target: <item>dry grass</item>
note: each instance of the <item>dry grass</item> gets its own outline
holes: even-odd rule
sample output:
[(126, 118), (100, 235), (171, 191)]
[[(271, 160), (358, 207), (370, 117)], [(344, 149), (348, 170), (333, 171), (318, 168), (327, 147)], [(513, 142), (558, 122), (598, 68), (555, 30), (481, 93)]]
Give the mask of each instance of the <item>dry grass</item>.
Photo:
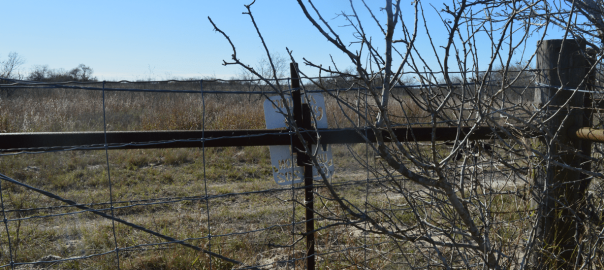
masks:
[[(252, 265), (261, 264), (288, 265), (277, 261), (303, 257), (304, 244), (298, 240), (304, 224), (295, 225), (293, 237), (291, 222), (303, 220), (303, 206), (292, 204), (292, 196), (298, 200), (303, 197), (300, 190), (270, 191), (255, 194), (251, 192), (279, 189), (273, 180), (267, 147), (205, 148), (205, 165), (201, 149), (112, 150), (108, 153), (112, 190), (110, 195), (108, 173), (104, 151), (78, 151), (9, 156), (0, 158), (0, 171), (12, 178), (96, 209), (109, 209), (110, 196), (116, 208), (114, 214), (118, 217), (177, 239), (198, 238), (190, 243)], [(16, 262), (35, 262), (53, 255), (66, 258), (106, 253), (115, 249), (112, 222), (73, 208), (13, 184), (2, 183), (4, 206), (11, 211), (7, 212), (12, 260)], [(180, 130), (201, 129), (205, 103), (205, 129), (264, 129), (263, 98), (245, 95), (206, 95), (204, 100), (197, 94), (177, 94), (106, 92), (107, 130)], [(51, 90), (23, 90), (0, 99), (0, 129), (4, 132), (43, 132), (103, 130), (102, 97), (100, 92), (55, 89)], [(174, 244), (145, 246), (162, 240), (117, 223), (115, 229), (118, 247), (136, 247), (120, 251), (120, 269), (210, 269), (230, 269), (233, 265)], [(115, 269), (116, 254), (110, 253), (81, 260), (34, 266), (62, 269)], [(364, 179), (353, 158), (347, 157), (348, 149), (334, 146), (334, 156), (338, 157), (336, 166), (348, 170), (335, 178), (334, 182)], [(360, 244), (353, 239), (340, 239), (338, 235), (347, 233), (340, 230), (319, 232), (318, 252)], [(204, 196), (207, 182), (207, 194), (215, 197), (207, 203), (203, 200), (184, 200), (170, 203), (147, 205), (165, 198)], [(321, 267), (349, 265), (350, 254), (338, 259), (331, 255), (319, 260)], [(9, 240), (2, 229), (0, 265), (9, 264)], [(213, 236), (210, 245), (207, 236), (210, 231)], [(229, 235), (254, 230), (259, 232)], [(295, 242), (294, 249), (285, 247)], [(302, 266), (303, 260), (295, 263)]]
[[(251, 265), (274, 262), (284, 259), (299, 258), (304, 246), (303, 241), (296, 245), (296, 256), (280, 256), (293, 252), (291, 248), (281, 248), (292, 244), (291, 221), (303, 221), (304, 208), (297, 204), (293, 214), (291, 197), (302, 198), (302, 191), (272, 191), (255, 194), (239, 194), (280, 188), (271, 178), (267, 147), (206, 149), (205, 182), (203, 172), (202, 151), (197, 149), (117, 150), (109, 152), (113, 199), (116, 207), (115, 216), (177, 239), (200, 238), (188, 242), (209, 250), (210, 245), (206, 237), (208, 233), (208, 217), (212, 235), (226, 235), (212, 237), (211, 250)], [(2, 187), (6, 209), (33, 209), (28, 211), (7, 213), (9, 219), (71, 213), (65, 216), (37, 218), (9, 222), (13, 259), (17, 262), (33, 262), (52, 254), (65, 258), (109, 252), (114, 248), (112, 223), (89, 213), (77, 213), (75, 208), (36, 209), (63, 204), (14, 185), (3, 183)], [(79, 151), (3, 157), (0, 161), (0, 170), (18, 180), (83, 204), (105, 203), (109, 201), (109, 185), (103, 151)], [(204, 254), (172, 244), (156, 246), (146, 246), (120, 252), (120, 265), (122, 269), (209, 269), (210, 259)], [(348, 232), (339, 229), (318, 232), (318, 251), (325, 252), (360, 245), (357, 238), (351, 240)], [(163, 242), (162, 240), (117, 223), (116, 236), (119, 247), (126, 247)], [(58, 269), (115, 269), (115, 254), (108, 254), (87, 259), (55, 264)], [(166, 204), (133, 206), (150, 199), (204, 196), (206, 182), (209, 196), (218, 196), (209, 201), (209, 214), (204, 200), (187, 200)], [(337, 183), (365, 177), (361, 171), (355, 170), (348, 177), (342, 173), (333, 180)], [(339, 261), (329, 256), (330, 260), (321, 260), (320, 265), (349, 265), (345, 256)], [(341, 188), (355, 198), (360, 198), (364, 188)], [(212, 259), (214, 269), (230, 269), (233, 265)], [(301, 223), (295, 226), (297, 241), (304, 229)], [(344, 156), (347, 149), (335, 149), (334, 156)], [(348, 164), (340, 162), (342, 169), (353, 168), (353, 160)], [(227, 234), (264, 229), (266, 230), (240, 235)], [(7, 237), (0, 239), (0, 246), (8, 247)], [(108, 204), (93, 206), (98, 209), (108, 209)], [(7, 249), (2, 263), (8, 263)], [(168, 159), (170, 154), (181, 158)]]
[[(116, 203), (114, 214), (118, 217), (177, 239), (195, 238), (190, 243), (251, 265), (270, 264), (271, 269), (293, 267), (292, 263), (278, 262), (304, 257), (304, 242), (300, 240), (304, 224), (290, 225), (304, 220), (304, 208), (291, 200), (303, 201), (302, 191), (282, 190), (273, 182), (268, 147), (232, 147), (204, 149), (197, 149), (109, 150), (109, 166), (112, 190), (110, 195), (108, 172), (104, 151), (81, 151), (5, 156), (0, 159), (0, 172), (20, 181), (97, 209), (108, 209), (110, 199)], [(68, 258), (106, 253), (115, 249), (113, 222), (73, 208), (57, 208), (65, 205), (17, 186), (2, 182), (2, 191), (5, 209), (26, 211), (9, 211), (7, 217), (13, 262), (33, 262), (52, 255)], [(249, 95), (206, 95), (204, 100), (197, 94), (106, 92), (107, 130), (200, 130), (205, 119), (205, 129), (264, 129), (263, 98)], [(104, 130), (101, 92), (55, 89), (51, 90), (26, 90), (0, 98), (0, 131), (5, 132), (23, 132)], [(233, 265), (174, 244), (154, 245), (162, 240), (120, 224), (115, 224), (115, 237), (120, 248), (133, 247), (119, 252), (120, 269), (210, 269), (231, 269)], [(394, 249), (401, 248), (382, 236), (362, 234), (350, 227), (334, 227), (317, 232), (317, 249), (319, 253), (339, 252), (318, 257), (319, 268), (346, 268), (355, 264), (389, 268), (401, 268), (390, 263), (400, 259)], [(350, 154), (355, 153), (379, 169), (379, 160), (367, 155), (365, 145), (333, 146), (337, 173), (332, 180), (336, 184), (371, 177)], [(358, 184), (337, 187), (337, 191), (346, 196), (352, 204), (363, 205), (366, 199), (371, 205), (403, 204), (405, 200), (380, 185)], [(117, 256), (113, 253), (44, 266), (59, 269), (115, 269)], [(400, 125), (423, 119), (429, 115), (420, 109), (406, 96), (392, 102), (391, 112)], [(335, 99), (327, 98), (329, 127), (349, 127), (362, 122), (350, 107), (342, 110)], [(345, 216), (332, 201), (322, 200), (316, 204), (319, 214)], [(2, 228), (0, 266), (9, 263), (8, 239)], [(176, 200), (170, 203), (147, 204), (153, 202), (162, 202), (162, 198), (203, 197), (207, 186), (207, 195), (214, 196), (209, 202), (197, 199)], [(515, 240), (521, 237), (518, 232), (504, 226), (496, 232)], [(495, 198), (503, 203), (494, 205), (496, 211), (510, 210), (506, 200), (513, 199), (511, 195)], [(399, 219), (411, 227), (414, 221), (409, 212), (401, 212)], [(369, 119), (375, 119), (376, 108), (359, 106), (358, 111), (366, 111)], [(173, 89), (194, 89), (195, 83), (189, 85), (168, 85)], [(402, 243), (408, 253), (418, 252), (411, 244)], [(502, 214), (501, 219), (517, 220), (518, 216)], [(163, 87), (157, 85), (127, 85), (140, 88)], [(365, 244), (371, 245), (373, 252), (357, 248)], [(330, 222), (320, 219), (316, 225), (325, 226)], [(319, 189), (318, 194), (329, 197), (327, 190)], [(351, 94), (340, 98), (350, 101), (356, 97)], [(296, 262), (296, 267), (304, 267), (302, 260)], [(417, 255), (418, 265), (426, 260)], [(417, 187), (409, 186), (409, 190), (417, 192)], [(427, 206), (426, 211), (440, 211)], [(214, 235), (209, 242), (206, 235)]]
[[(0, 98), (0, 132), (40, 132), (77, 131), (96, 131), (103, 130), (103, 113), (101, 92), (86, 92), (75, 90), (56, 90), (46, 93), (38, 93), (46, 90), (22, 90), (21, 94), (16, 92), (11, 98)], [(198, 130), (202, 129), (203, 107), (203, 101), (200, 94), (140, 93), (116, 92), (107, 92), (105, 101), (107, 130)], [(215, 95), (207, 95), (205, 99), (205, 129), (255, 129), (264, 127), (264, 116), (262, 110), (262, 101), (241, 96), (233, 95), (222, 97)]]

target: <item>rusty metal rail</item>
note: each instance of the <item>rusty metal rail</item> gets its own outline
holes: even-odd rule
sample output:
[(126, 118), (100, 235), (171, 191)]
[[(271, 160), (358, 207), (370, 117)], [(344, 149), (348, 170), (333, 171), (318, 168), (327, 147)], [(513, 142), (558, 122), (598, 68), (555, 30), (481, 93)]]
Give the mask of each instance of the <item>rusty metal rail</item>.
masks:
[[(113, 131), (107, 132), (107, 142), (111, 149), (138, 149), (161, 148), (193, 148), (202, 147), (201, 138), (205, 138), (205, 147), (251, 146), (274, 145), (290, 145), (292, 141), (287, 129), (269, 130), (264, 130), (239, 130), (201, 131)], [(50, 132), (28, 133), (0, 133), (0, 152), (66, 150), (81, 146), (91, 146), (100, 148), (104, 147), (104, 132)], [(318, 131), (321, 137), (321, 144), (349, 144), (366, 142), (361, 134), (367, 134), (368, 140), (372, 142), (376, 141), (373, 131), (360, 129), (327, 129)], [(429, 127), (418, 127), (408, 128), (395, 128), (394, 132), (400, 141), (431, 141), (433, 128)], [(455, 127), (436, 127), (434, 136), (437, 141), (456, 140), (458, 133), (461, 138), (470, 132), (470, 127), (464, 127), (459, 130)], [(469, 138), (473, 140), (484, 139), (490, 139), (498, 137), (507, 138), (506, 133), (501, 131), (494, 132), (490, 127), (478, 127)], [(307, 131), (306, 135), (308, 140), (313, 140), (317, 131)], [(387, 132), (383, 133), (388, 140)]]

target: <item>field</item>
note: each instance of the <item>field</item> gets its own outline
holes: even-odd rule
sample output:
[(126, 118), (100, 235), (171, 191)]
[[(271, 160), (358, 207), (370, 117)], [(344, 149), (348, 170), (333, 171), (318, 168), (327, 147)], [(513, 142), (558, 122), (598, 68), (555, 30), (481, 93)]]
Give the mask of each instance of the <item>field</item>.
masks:
[[(12, 155), (3, 156), (0, 160), (0, 171), (11, 178), (116, 216), (154, 231), (179, 239), (189, 239), (189, 243), (251, 265), (293, 266), (291, 262), (277, 262), (298, 258), (298, 268), (304, 264), (304, 246), (303, 233), (304, 207), (298, 203), (302, 200), (303, 189), (276, 185), (272, 177), (268, 146), (219, 148), (127, 150), (112, 150), (108, 151), (109, 169), (104, 151), (75, 151)], [(77, 209), (10, 183), (2, 183), (3, 198), (7, 216), (11, 250), (3, 229), (1, 265), (8, 266), (11, 258), (17, 263), (68, 259), (62, 262), (21, 265), (17, 268), (98, 269), (114, 269), (116, 265), (115, 244), (120, 247), (119, 262), (121, 269), (210, 269), (229, 269), (235, 265), (174, 244), (151, 245), (164, 240)], [(205, 106), (205, 129), (264, 129), (263, 97), (248, 95), (207, 95), (203, 103), (200, 94), (170, 94), (107, 92), (105, 101), (107, 130), (178, 130), (201, 129)], [(0, 102), (0, 128), (3, 132), (86, 131), (103, 129), (102, 93), (98, 91), (84, 91), (60, 89), (44, 89), (5, 93)], [(361, 201), (366, 191), (367, 172), (358, 167), (347, 146), (334, 146), (334, 158), (338, 172), (332, 181), (345, 183), (355, 180), (361, 181), (361, 185), (345, 185), (340, 189)], [(350, 228), (336, 228), (317, 233), (319, 253), (360, 246), (362, 237), (351, 237)], [(363, 255), (355, 249), (329, 256), (329, 262), (319, 257), (319, 266), (348, 265), (351, 258)], [(336, 120), (333, 113), (329, 125), (344, 124), (343, 116)], [(364, 145), (352, 145), (353, 150), (363, 152)], [(136, 87), (152, 88), (161, 86), (148, 84)], [(193, 85), (179, 85), (190, 90)], [(211, 200), (202, 200), (207, 193)]]
[[(126, 150), (75, 151), (6, 155), (0, 159), (0, 172), (16, 180), (154, 231), (250, 265), (262, 265), (266, 268), (302, 268), (305, 262), (303, 190), (298, 186), (278, 186), (273, 181), (268, 146), (250, 147)], [(2, 182), (2, 197), (8, 223), (7, 228), (0, 230), (2, 251), (0, 264), (8, 268), (11, 260), (16, 263), (29, 263), (16, 268), (87, 269), (115, 269), (118, 262), (114, 247), (119, 247), (119, 269), (230, 269), (236, 265), (164, 240), (141, 231), (72, 207), (14, 184)], [(105, 92), (106, 130), (193, 130), (264, 129), (263, 96), (250, 94), (205, 94), (204, 98), (199, 94)], [(331, 180), (337, 192), (351, 205), (355, 205), (383, 220), (393, 214), (398, 225), (411, 229), (418, 224), (413, 211), (436, 223), (444, 222), (448, 210), (431, 204), (442, 199), (442, 195), (430, 193), (404, 180), (393, 187), (387, 183), (392, 175), (366, 144), (333, 146), (336, 173)], [(318, 268), (337, 269), (361, 265), (389, 269), (428, 264), (435, 254), (427, 247), (404, 241), (400, 243), (383, 235), (361, 232), (366, 224), (331, 226), (349, 215), (331, 198), (325, 187), (316, 188), (317, 232)], [(103, 131), (104, 126), (102, 92), (61, 89), (33, 89), (2, 93), (0, 101), (0, 131), (7, 132)], [(526, 178), (518, 178), (499, 163), (486, 160), (464, 169), (469, 159), (448, 173), (466, 172), (476, 179), (483, 178), (481, 186), (473, 186), (476, 192), (498, 189), (500, 195), (486, 195), (487, 206), (499, 222), (492, 229), (492, 233), (501, 239), (501, 248), (513, 256), (509, 261), (516, 261), (523, 255), (519, 245), (527, 237), (524, 229), (531, 224), (526, 217), (529, 206), (524, 186)], [(329, 127), (349, 127), (364, 120), (357, 116), (350, 118), (341, 112), (351, 113), (354, 108), (343, 107), (332, 98), (326, 98)], [(394, 115), (418, 124), (429, 120), (417, 106), (402, 102), (390, 112)], [(156, 84), (108, 85), (114, 87), (183, 90), (197, 89), (199, 82), (166, 85)], [(355, 92), (343, 96), (361, 112), (365, 109)], [(246, 87), (218, 84), (205, 88), (215, 90), (240, 90)], [(451, 146), (439, 145), (437, 155), (447, 156)], [(371, 121), (375, 116), (370, 106), (365, 114)], [(517, 160), (515, 164), (523, 168), (527, 161)], [(429, 147), (420, 146), (420, 153), (428, 152)], [(452, 257), (454, 249), (444, 249)], [(436, 235), (436, 239), (445, 239), (445, 235)], [(58, 261), (50, 263), (33, 263), (39, 261)], [(411, 209), (409, 201), (417, 203)], [(413, 209), (422, 204), (424, 209)]]

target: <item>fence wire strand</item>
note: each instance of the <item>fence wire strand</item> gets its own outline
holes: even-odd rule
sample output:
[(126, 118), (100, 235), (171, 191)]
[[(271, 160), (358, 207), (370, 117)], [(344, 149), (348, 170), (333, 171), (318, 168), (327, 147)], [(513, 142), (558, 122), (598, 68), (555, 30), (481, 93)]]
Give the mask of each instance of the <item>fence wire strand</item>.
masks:
[[(30, 91), (59, 90), (101, 91), (104, 144), (2, 149), (0, 155), (5, 159), (44, 153), (51, 157), (70, 154), (79, 155), (78, 151), (103, 150), (109, 201), (94, 202), (70, 200), (68, 191), (61, 197), (60, 192), (28, 184), (32, 176), (16, 170), (0, 173), (0, 201), (6, 233), (2, 245), (8, 245), (8, 262), (0, 268), (28, 265), (45, 265), (98, 259), (115, 253), (117, 269), (125, 265), (129, 254), (159, 253), (183, 247), (194, 250), (207, 257), (206, 265), (211, 269), (224, 269), (224, 262), (231, 263), (228, 267), (236, 269), (260, 269), (284, 266), (291, 269), (302, 268), (307, 257), (302, 242), (306, 233), (302, 229), (306, 221), (300, 215), (305, 205), (300, 197), (305, 188), (300, 184), (268, 189), (254, 182), (259, 178), (268, 179), (274, 168), (260, 176), (241, 176), (233, 183), (215, 176), (216, 166), (224, 166), (226, 173), (237, 168), (230, 160), (216, 158), (206, 143), (216, 140), (241, 140), (267, 135), (271, 133), (214, 138), (206, 138), (208, 126), (218, 109), (207, 103), (209, 99), (230, 95), (260, 99), (275, 93), (260, 84), (251, 87), (251, 91), (214, 90), (230, 83), (258, 83), (260, 80), (220, 80), (132, 82), (128, 81), (108, 82), (74, 82), (43, 83), (2, 79), (11, 82), (0, 84), (1, 89)], [(391, 260), (393, 265), (413, 267), (412, 263), (392, 258), (415, 253), (422, 254), (429, 248), (448, 248), (446, 240), (459, 241), (462, 248), (475, 249), (474, 243), (464, 244), (470, 238), (457, 230), (464, 224), (452, 222), (450, 231), (437, 230), (439, 220), (433, 216), (450, 210), (437, 208), (444, 203), (441, 193), (423, 190), (405, 182), (405, 178), (388, 168), (382, 158), (372, 156), (375, 145), (366, 143), (361, 146), (345, 145), (339, 157), (351, 158), (357, 168), (341, 168), (360, 172), (358, 176), (331, 177), (326, 184), (318, 180), (312, 187), (315, 198), (315, 225), (317, 258), (324, 261), (337, 260), (347, 261), (351, 267), (370, 269), (373, 262)], [(478, 204), (500, 200), (507, 195), (514, 200), (526, 200), (530, 195), (529, 175), (517, 172), (534, 170), (533, 156), (524, 156), (517, 138), (511, 138), (505, 146), (484, 145), (465, 145), (411, 141), (392, 146), (403, 150), (432, 148), (440, 150), (431, 153), (417, 152), (415, 172), (430, 175), (420, 162), (432, 155), (453, 160), (443, 172), (456, 181), (457, 193), (469, 188), (482, 191), (467, 197), (464, 202), (489, 211), (483, 215), (504, 215), (506, 220), (484, 222), (479, 229), (487, 231), (528, 222), (536, 209), (532, 207), (498, 208)], [(109, 158), (109, 150), (133, 146), (163, 146), (180, 142), (199, 142), (201, 155), (201, 175), (173, 177), (174, 183), (202, 181), (203, 193), (194, 190), (195, 196), (185, 196), (178, 192), (172, 196), (141, 195), (135, 199), (123, 200), (114, 189), (129, 182), (112, 174), (120, 166), (116, 157)], [(106, 137), (112, 129), (109, 115), (113, 112), (106, 102), (106, 92), (119, 99), (119, 95), (168, 94), (150, 102), (188, 94), (199, 96), (195, 101), (201, 107), (195, 119), (202, 138), (111, 144)], [(56, 222), (60, 217), (94, 214), (100, 219), (86, 218), (86, 222), (110, 221), (113, 250), (91, 249), (80, 254), (59, 259), (43, 260), (36, 258), (26, 261), (12, 252), (19, 247), (12, 241), (10, 224), (39, 224)], [(324, 93), (345, 114), (336, 125), (352, 123), (367, 138), (371, 130), (367, 127), (377, 116), (378, 111), (370, 100), (372, 92), (352, 84), (347, 87), (336, 87), (325, 90), (307, 89), (307, 93)], [(404, 224), (411, 216), (421, 214), (427, 225), (434, 224), (433, 235), (426, 236), (409, 229), (409, 237), (402, 240), (383, 234), (379, 224), (369, 222), (367, 217), (380, 217), (395, 224)], [(182, 204), (188, 211), (199, 211), (199, 218), (193, 221), (182, 220), (199, 226), (196, 237), (160, 227), (162, 210), (179, 212)], [(225, 216), (228, 211), (242, 211), (252, 217), (256, 209), (240, 209), (233, 204), (243, 204), (252, 200), (258, 200), (285, 209), (284, 214), (275, 214), (277, 220), (269, 220), (269, 215), (258, 217), (250, 224), (245, 220), (230, 220)], [(5, 202), (7, 194), (16, 190), (7, 183), (37, 193), (61, 204), (38, 207), (35, 201), (25, 206)], [(452, 119), (432, 119), (428, 116), (411, 116), (409, 110), (401, 109), (401, 115), (392, 114), (393, 126), (423, 126), (452, 125)], [(483, 115), (462, 117), (469, 124), (481, 122), (485, 116), (499, 125), (508, 125), (523, 107), (517, 104), (503, 107)], [(449, 84), (429, 83), (398, 85), (392, 88), (410, 93), (414, 89), (437, 89), (451, 87), (473, 87), (483, 83), (501, 87), (506, 80)], [(333, 206), (339, 202), (328, 193), (330, 188), (356, 195), (346, 203), (365, 217), (352, 218), (344, 210)], [(157, 237), (160, 241), (137, 242), (121, 235), (120, 225)], [(510, 85), (505, 87), (512, 89), (556, 88), (588, 93), (600, 93), (598, 85), (591, 88), (597, 90), (574, 89), (534, 83), (526, 86)], [(237, 257), (237, 245), (232, 243), (244, 238), (257, 253), (249, 257)], [(138, 212), (149, 211), (154, 224), (146, 226), (130, 220)], [(198, 84), (198, 90), (168, 89), (179, 84)], [(478, 267), (474, 259), (460, 256), (459, 265)], [(411, 242), (413, 237), (427, 241), (410, 249), (399, 244)], [(462, 97), (457, 103), (448, 108), (463, 113), (466, 108)], [(287, 131), (290, 139), (290, 149), (294, 148), (295, 132)], [(230, 185), (244, 186), (253, 190), (226, 189)], [(253, 160), (254, 164), (240, 165), (245, 168), (256, 166), (262, 161)], [(220, 228), (222, 223), (240, 223), (231, 227)], [(401, 107), (414, 102), (400, 98)], [(356, 95), (356, 104), (352, 103), (347, 95)], [(291, 81), (285, 77), (289, 92), (291, 97)], [(507, 149), (517, 149), (504, 154), (496, 153)], [(534, 82), (535, 74), (523, 78)], [(602, 173), (593, 173), (593, 177), (602, 179)], [(228, 104), (233, 107), (242, 106), (241, 102)], [(92, 173), (93, 177), (102, 176), (101, 171)], [(178, 188), (200, 187), (191, 184)], [(485, 146), (496, 150), (486, 153)], [(194, 262), (204, 259), (198, 254)], [(292, 151), (291, 161), (297, 158)], [(291, 165), (293, 176), (296, 168)], [(509, 190), (502, 187), (515, 186)], [(378, 205), (389, 205), (379, 209)], [(208, 229), (205, 233), (202, 224)]]
[[(111, 177), (111, 169), (109, 161), (108, 145), (107, 136), (106, 110), (105, 101), (105, 82), (103, 82), (102, 102), (103, 114), (104, 141), (105, 156), (107, 168), (107, 178), (109, 186), (109, 193), (110, 205), (111, 217), (114, 218), (115, 216), (114, 212), (113, 199), (113, 193)], [(120, 269), (119, 251), (119, 247), (117, 241), (117, 237), (115, 229), (115, 221), (116, 220), (112, 219), (112, 230), (114, 243), (115, 247), (116, 261), (117, 269)]]

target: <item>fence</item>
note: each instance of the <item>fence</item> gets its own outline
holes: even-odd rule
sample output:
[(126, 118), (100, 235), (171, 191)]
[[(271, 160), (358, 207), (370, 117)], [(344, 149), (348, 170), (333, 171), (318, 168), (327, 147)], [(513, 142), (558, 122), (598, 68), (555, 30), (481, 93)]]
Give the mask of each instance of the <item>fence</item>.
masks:
[[(404, 200), (426, 200), (426, 208), (430, 208), (430, 200), (438, 201), (438, 194), (427, 193), (418, 187), (403, 183), (402, 178), (383, 168), (382, 161), (373, 157), (369, 147), (383, 137), (385, 142), (404, 143), (420, 148), (424, 142), (434, 148), (451, 149), (452, 170), (446, 173), (463, 175), (467, 167), (491, 180), (481, 182), (483, 189), (530, 182), (529, 177), (507, 172), (513, 170), (500, 164), (512, 162), (522, 167), (531, 162), (495, 154), (495, 143), (485, 146), (459, 147), (459, 140), (498, 140), (505, 142), (520, 137), (544, 136), (522, 126), (509, 129), (476, 125), (477, 119), (465, 117), (466, 126), (448, 126), (420, 113), (410, 116), (411, 107), (401, 108), (407, 122), (401, 121), (390, 130), (379, 130), (361, 124), (372, 119), (366, 90), (356, 87), (350, 81), (336, 82), (333, 89), (315, 91), (327, 93), (330, 108), (356, 109), (359, 119), (351, 119), (345, 114), (331, 117), (330, 126), (353, 122), (359, 126), (324, 129), (313, 129), (311, 110), (303, 106), (299, 91), (314, 92), (301, 84), (294, 67), (287, 92), (294, 98), (292, 119), (300, 129), (260, 129), (257, 113), (260, 102), (271, 94), (264, 85), (243, 81), (154, 82), (50, 83), (18, 81), (2, 84), (4, 100), (18, 105), (3, 112), (2, 129), (9, 132), (1, 134), (2, 170), (13, 173), (0, 174), (3, 192), (0, 196), (4, 218), (4, 232), (2, 242), (2, 267), (58, 265), (62, 268), (214, 268), (315, 268), (315, 263), (336, 267), (365, 266), (375, 263), (389, 264), (397, 257), (414, 257), (394, 252), (397, 242), (373, 233), (365, 221), (344, 219), (326, 189), (333, 188), (350, 196), (350, 204), (365, 206), (357, 211), (368, 215), (384, 213), (384, 209), (369, 207), (385, 201), (401, 200), (386, 183), (394, 183), (410, 197)], [(264, 145), (290, 145), (305, 173), (305, 183), (279, 187), (270, 180), (271, 170)], [(355, 172), (326, 182), (313, 183), (311, 163), (302, 150), (320, 137), (320, 144), (341, 144), (333, 150), (336, 167)], [(520, 207), (516, 209), (495, 209), (490, 214), (514, 216), (505, 222), (525, 226), (526, 213), (535, 209)], [(408, 224), (414, 215), (403, 216), (417, 210), (407, 204), (396, 202), (387, 211), (404, 213), (396, 219)], [(506, 194), (530, 197), (530, 186), (488, 193), (488, 197)], [(574, 138), (600, 140), (596, 129), (572, 129), (569, 134), (578, 134)], [(429, 89), (443, 85), (398, 86), (412, 97), (413, 89)], [(185, 131), (112, 131), (112, 129), (141, 129), (194, 129)], [(48, 123), (41, 112), (53, 113), (52, 118), (61, 119), (59, 123)], [(72, 108), (65, 101), (75, 97), (84, 107)], [(358, 101), (355, 108), (346, 108), (344, 100), (351, 97)], [(476, 148), (480, 157), (490, 150), (491, 159), (476, 160)], [(47, 132), (39, 132), (31, 123), (44, 125)], [(416, 238), (434, 244), (445, 240)], [(591, 108), (593, 104), (573, 104), (577, 107)], [(521, 89), (543, 89), (524, 84)], [(77, 116), (69, 116), (69, 110), (78, 110)], [(503, 109), (493, 114), (511, 115)], [(425, 252), (426, 247), (417, 247), (416, 252)], [(338, 83), (349, 84), (344, 88), (336, 87)], [(490, 81), (495, 88), (501, 80)], [(233, 90), (234, 85), (249, 91)], [(452, 141), (453, 146), (443, 143), (438, 141)], [(510, 183), (502, 184), (501, 175)], [(10, 110), (22, 112), (10, 115)], [(217, 116), (222, 110), (227, 116)], [(306, 237), (306, 245), (299, 244)], [(235, 124), (221, 127), (226, 122)]]

